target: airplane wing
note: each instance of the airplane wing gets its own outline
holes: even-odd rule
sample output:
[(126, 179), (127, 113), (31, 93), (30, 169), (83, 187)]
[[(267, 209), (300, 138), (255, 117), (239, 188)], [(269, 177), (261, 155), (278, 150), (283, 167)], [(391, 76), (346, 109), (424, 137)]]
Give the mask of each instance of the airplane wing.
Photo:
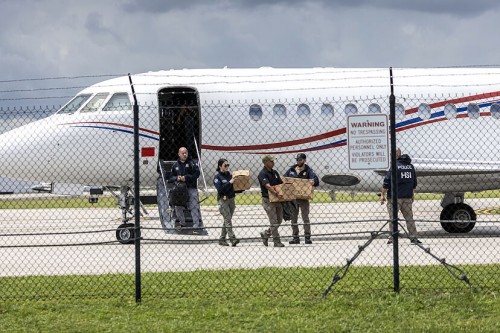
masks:
[[(418, 182), (417, 192), (436, 193), (482, 191), (487, 190), (500, 189), (500, 161), (476, 161), (464, 160), (430, 159), (414, 158), (411, 163), (415, 166)], [(386, 170), (375, 170), (376, 174), (383, 176), (386, 174)]]
[(500, 161), (473, 161), (467, 160), (425, 159), (415, 159), (412, 160), (417, 172), (417, 176), (441, 176), (464, 175), (483, 175), (500, 174)]
[[(495, 174), (500, 173), (500, 161), (479, 161), (457, 160), (435, 159), (418, 159), (416, 158), (411, 160), (416, 170), (417, 176), (433, 176), (456, 175), (470, 175)], [(386, 175), (386, 170), (374, 170), (378, 175)]]

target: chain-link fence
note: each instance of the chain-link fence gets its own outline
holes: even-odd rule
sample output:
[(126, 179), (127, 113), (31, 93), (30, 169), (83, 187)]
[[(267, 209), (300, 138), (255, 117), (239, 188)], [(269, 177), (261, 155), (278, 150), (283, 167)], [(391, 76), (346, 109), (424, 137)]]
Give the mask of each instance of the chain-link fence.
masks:
[[(401, 287), (446, 289), (475, 287), (488, 290), (498, 289), (500, 234), (499, 104), (497, 94), (468, 96), (396, 96), (396, 140), (402, 154), (408, 155), (415, 168), (418, 181), (412, 207), (417, 233), (411, 236), (400, 212), (399, 241), (392, 243), (387, 206), (380, 196), (387, 168), (350, 170), (346, 122), (347, 116), (352, 114), (389, 115), (389, 96), (327, 100), (231, 100), (203, 102), (194, 90), (178, 88), (158, 93), (158, 105), (141, 105), (139, 115), (141, 205), (140, 228), (134, 224), (132, 107), (123, 94), (108, 108), (110, 96), (97, 94), (85, 96), (30, 128), (19, 126), (54, 112), (43, 110), (0, 110), (3, 117), (2, 153), (0, 164), (2, 170), (0, 234), (1, 298), (86, 297), (132, 297), (136, 291), (139, 272), (142, 297), (218, 296), (225, 293), (225, 281), (237, 282), (240, 295), (292, 294), (300, 290), (308, 296), (322, 294), (329, 286), (336, 290), (351, 291), (393, 288), (395, 244), (399, 256)], [(320, 178), (312, 199), (299, 199), (300, 211), (289, 201), (271, 206), (285, 214), (276, 234), (269, 234), (270, 218), (264, 207), (258, 175), (264, 169), (263, 156), (272, 154), (275, 170), (283, 177), (288, 170), (299, 174), (304, 171), (299, 154), (304, 154), (306, 165)], [(186, 147), (192, 160), (188, 167), (201, 170), (197, 184), (201, 223), (196, 227), (196, 208), (176, 210), (169, 202), (178, 175), (188, 171), (175, 169), (180, 147)], [(249, 172), (249, 188), (236, 194), (232, 230), (239, 243), (229, 233), (224, 236), (222, 210), (232, 198), (230, 194), (218, 195), (213, 183), (216, 169), (227, 165), (232, 172), (240, 170)], [(369, 160), (372, 149), (389, 152), (387, 142), (363, 142), (358, 157)], [(133, 244), (137, 235), (141, 236), (139, 253)], [(297, 217), (296, 234), (292, 227), (294, 213)]]

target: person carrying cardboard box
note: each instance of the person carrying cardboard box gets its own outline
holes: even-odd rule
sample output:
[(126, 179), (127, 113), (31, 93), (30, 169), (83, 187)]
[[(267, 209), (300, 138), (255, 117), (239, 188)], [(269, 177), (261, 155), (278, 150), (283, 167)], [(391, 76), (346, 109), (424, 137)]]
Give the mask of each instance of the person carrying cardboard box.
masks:
[[(289, 244), (300, 244), (298, 221), (298, 215), (300, 209), (304, 227), (305, 244), (312, 244), (311, 237), (311, 231), (309, 215), (310, 207), (309, 199), (303, 198), (296, 198), (297, 208), (293, 210), (291, 214), (292, 236), (293, 237)], [(303, 153), (299, 153), (296, 157), (296, 164), (292, 165), (286, 172), (284, 176), (294, 178), (304, 179), (308, 180), (311, 185), (315, 187), (319, 185), (319, 180), (313, 169), (306, 164), (306, 155)], [(305, 193), (312, 193), (312, 189), (309, 191), (299, 191)]]
[(280, 240), (278, 229), (283, 220), (283, 210), (281, 202), (271, 202), (269, 198), (269, 193), (272, 193), (279, 197), (282, 197), (282, 193), (277, 190), (275, 186), (283, 183), (279, 174), (274, 168), (273, 170), (275, 158), (271, 155), (263, 155), (262, 160), (264, 167), (260, 172), (258, 178), (261, 189), (262, 201), (262, 205), (269, 219), (270, 227), (263, 232), (260, 233), (264, 246), (268, 246), (268, 241), (269, 237), (273, 236), (274, 247), (284, 247), (284, 244)]
[(229, 163), (226, 159), (222, 158), (219, 161), (213, 181), (215, 187), (217, 191), (218, 207), (224, 221), (218, 244), (222, 246), (229, 246), (225, 238), (228, 236), (232, 246), (236, 246), (240, 241), (236, 237), (233, 231), (232, 219), (235, 209), (235, 196), (234, 183), (238, 178), (240, 176), (234, 176), (229, 170)]

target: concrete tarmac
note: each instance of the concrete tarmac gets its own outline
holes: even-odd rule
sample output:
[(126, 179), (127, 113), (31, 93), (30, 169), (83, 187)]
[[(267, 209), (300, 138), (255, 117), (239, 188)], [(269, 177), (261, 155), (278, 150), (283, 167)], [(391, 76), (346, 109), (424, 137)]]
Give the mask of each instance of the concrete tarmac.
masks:
[[(202, 207), (202, 217), (209, 236), (176, 235), (167, 233), (161, 227), (156, 207), (148, 207), (148, 215), (141, 218), (142, 235), (141, 246), (141, 270), (146, 272), (271, 267), (303, 267), (342, 266), (363, 247), (362, 252), (352, 265), (375, 266), (392, 266), (393, 246), (387, 244), (387, 209), (378, 202), (332, 203), (311, 205), (312, 245), (299, 244), (289, 246), (291, 231), (289, 220), (279, 228), (285, 248), (274, 248), (271, 240), (268, 248), (263, 245), (259, 233), (268, 227), (267, 217), (261, 206), (238, 206), (233, 220), (234, 230), (241, 243), (234, 247), (224, 247), (217, 244), (223, 220), (216, 207)], [(2, 210), (0, 221), (0, 249), (1, 263), (0, 276), (131, 273), (135, 271), (135, 245), (123, 245), (116, 241), (116, 228), (121, 222), (120, 209), (91, 209), (58, 209)], [(438, 265), (438, 261), (429, 255), (424, 248), (452, 265), (500, 263), (500, 228), (499, 215), (486, 213), (499, 206), (499, 199), (475, 199), (467, 202), (478, 210), (478, 221), (474, 230), (467, 234), (450, 234), (443, 231), (438, 221), (441, 208), (438, 201), (419, 201), (414, 203), (414, 213), (422, 246), (411, 245), (408, 239), (400, 238), (400, 265)], [(370, 242), (370, 238), (377, 235), (376, 239)]]

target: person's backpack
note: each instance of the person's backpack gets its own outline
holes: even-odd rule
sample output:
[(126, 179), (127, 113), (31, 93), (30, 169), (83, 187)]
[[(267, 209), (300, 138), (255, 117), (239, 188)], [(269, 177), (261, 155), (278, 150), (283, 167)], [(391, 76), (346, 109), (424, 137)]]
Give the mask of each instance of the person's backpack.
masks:
[(176, 182), (174, 187), (170, 190), (170, 205), (173, 206), (182, 206), (186, 207), (188, 203), (189, 199), (189, 195), (188, 190), (186, 183), (182, 182)]

